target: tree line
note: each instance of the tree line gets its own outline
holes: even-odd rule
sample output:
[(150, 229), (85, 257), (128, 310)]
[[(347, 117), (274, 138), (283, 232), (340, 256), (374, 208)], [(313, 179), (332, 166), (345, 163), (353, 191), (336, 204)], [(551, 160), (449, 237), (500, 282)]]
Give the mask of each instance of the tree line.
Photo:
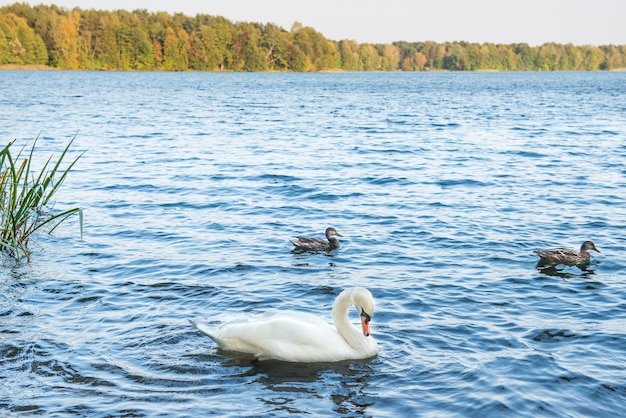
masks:
[(70, 10), (53, 5), (30, 6), (24, 2), (0, 7), (0, 64), (43, 65), (60, 69), (106, 70), (217, 71), (417, 71), (434, 70), (467, 71), (494, 70), (509, 71), (607, 70), (626, 67), (626, 45), (606, 45), (598, 46), (549, 43), (532, 47), (525, 43), (507, 44), (456, 42), (412, 42), (400, 41), (389, 44), (358, 43), (347, 39), (336, 41), (327, 39), (313, 28), (296, 23), (288, 31), (272, 23), (232, 22), (223, 17), (201, 14), (191, 17), (180, 13), (150, 12), (144, 9), (131, 11), (119, 10), (111, 11), (75, 8)]

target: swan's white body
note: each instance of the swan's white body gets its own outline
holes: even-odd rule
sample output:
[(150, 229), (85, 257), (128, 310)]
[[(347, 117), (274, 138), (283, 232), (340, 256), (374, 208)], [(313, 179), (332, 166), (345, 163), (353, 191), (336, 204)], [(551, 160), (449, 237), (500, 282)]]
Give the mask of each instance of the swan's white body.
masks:
[[(196, 328), (216, 342), (221, 349), (249, 353), (261, 360), (271, 359), (292, 362), (332, 362), (345, 360), (369, 358), (376, 355), (378, 350), (376, 342), (369, 334), (369, 321), (374, 309), (373, 299), (369, 291), (363, 288), (351, 288), (343, 291), (337, 298), (333, 306), (333, 317), (336, 328), (313, 315), (296, 312), (285, 312), (267, 313), (257, 317), (245, 318), (226, 322), (215, 328), (195, 321), (190, 321)], [(348, 310), (353, 304), (362, 316), (362, 332), (350, 324), (348, 317)]]

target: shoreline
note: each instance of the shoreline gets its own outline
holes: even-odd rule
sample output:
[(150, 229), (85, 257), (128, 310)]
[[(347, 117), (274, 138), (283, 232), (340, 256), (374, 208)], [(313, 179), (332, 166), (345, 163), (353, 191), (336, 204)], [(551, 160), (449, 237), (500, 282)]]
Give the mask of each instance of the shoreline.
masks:
[[(77, 69), (68, 70), (56, 68), (41, 64), (0, 64), (0, 70), (22, 70), (45, 71), (109, 71), (114, 72), (125, 71), (132, 72), (134, 71), (141, 72), (141, 70), (99, 70)], [(506, 70), (484, 69), (479, 70), (460, 71), (440, 70), (407, 71), (388, 71), (391, 72), (514, 72), (517, 70), (504, 71)], [(608, 70), (563, 70), (563, 72), (572, 71), (577, 71), (620, 72), (626, 71), (626, 67), (621, 67)], [(346, 72), (343, 70), (322, 70), (316, 72)], [(147, 70), (145, 70), (148, 72), (180, 72), (178, 71)], [(229, 72), (227, 71), (181, 71), (184, 72)], [(558, 72), (561, 70), (556, 70), (554, 71), (535, 71), (538, 72)], [(380, 71), (355, 71), (358, 72), (382, 72)], [(269, 71), (260, 71), (264, 73)]]

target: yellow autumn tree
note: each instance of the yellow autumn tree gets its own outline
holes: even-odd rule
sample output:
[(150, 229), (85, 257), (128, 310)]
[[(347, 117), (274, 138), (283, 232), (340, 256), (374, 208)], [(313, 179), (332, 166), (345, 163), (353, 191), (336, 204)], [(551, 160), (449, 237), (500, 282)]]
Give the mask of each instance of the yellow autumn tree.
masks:
[(381, 63), (383, 71), (394, 71), (398, 69), (400, 61), (400, 53), (399, 49), (395, 46), (390, 44), (385, 44), (382, 48), (382, 61)]
[(75, 8), (59, 21), (59, 24), (51, 30), (52, 48), (51, 55), (53, 60), (58, 68), (71, 69), (78, 69), (80, 66), (80, 40), (79, 36), (80, 18), (80, 12)]
[(34, 30), (28, 26), (27, 20), (12, 13), (0, 14), (0, 64), (47, 64), (48, 56), (45, 45), (40, 36), (36, 34)]
[(164, 69), (171, 71), (183, 71), (188, 69), (188, 53), (190, 48), (189, 39), (187, 34), (181, 27), (176, 32), (172, 27), (167, 27), (166, 30), (163, 49), (163, 61)]

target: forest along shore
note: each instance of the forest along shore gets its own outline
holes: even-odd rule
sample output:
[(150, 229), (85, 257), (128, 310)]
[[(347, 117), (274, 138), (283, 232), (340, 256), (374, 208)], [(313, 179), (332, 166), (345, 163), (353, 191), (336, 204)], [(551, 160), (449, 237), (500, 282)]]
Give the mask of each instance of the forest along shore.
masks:
[(191, 17), (178, 13), (116, 10), (112, 11), (76, 8), (69, 10), (53, 5), (31, 6), (22, 2), (0, 7), (0, 65), (46, 66), (57, 69), (167, 71), (239, 71), (254, 72), (277, 71), (305, 72), (326, 71), (586, 71), (626, 69), (626, 45), (580, 45), (549, 43), (533, 47), (525, 43), (505, 44), (458, 42), (439, 43), (430, 41), (418, 42), (399, 41), (388, 44), (359, 43), (354, 40), (329, 40), (313, 28), (295, 22), (289, 30), (270, 23), (232, 22), (224, 17), (201, 14)]

